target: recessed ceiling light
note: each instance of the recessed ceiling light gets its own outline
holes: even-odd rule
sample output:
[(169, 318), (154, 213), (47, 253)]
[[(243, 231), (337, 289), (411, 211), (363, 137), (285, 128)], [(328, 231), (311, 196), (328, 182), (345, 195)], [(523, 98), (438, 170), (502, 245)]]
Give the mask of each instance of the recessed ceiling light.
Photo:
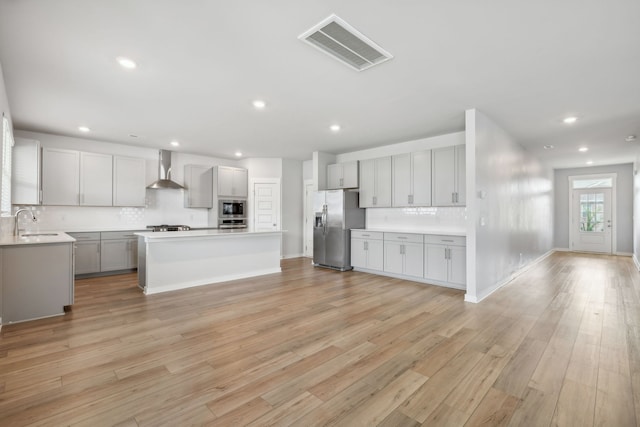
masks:
[(341, 126), (337, 124), (335, 124), (330, 126), (330, 130), (334, 132), (337, 132), (341, 130)]
[(594, 163), (592, 162), (594, 161), (590, 160), (586, 162), (587, 165), (591, 165)]
[(586, 152), (590, 149), (587, 147), (580, 147), (579, 150), (581, 152)]
[(90, 132), (90, 128), (86, 126), (79, 126), (78, 129), (79, 131), (83, 132), (87, 133), (85, 132)]
[(627, 142), (634, 142), (636, 139), (637, 138), (636, 135), (630, 135), (625, 138), (626, 143)]
[(578, 118), (574, 116), (570, 116), (563, 119), (563, 122), (567, 124), (571, 124), (575, 123), (578, 119)]
[(253, 102), (253, 106), (257, 109), (264, 109), (266, 106), (266, 102), (262, 100), (254, 100)]
[(236, 151), (235, 154), (236, 157), (240, 157), (242, 156), (242, 152), (238, 151)]
[(552, 145), (545, 145), (542, 147), (546, 150), (552, 149), (555, 147)]
[(137, 66), (136, 62), (128, 58), (124, 57), (119, 57), (115, 59), (117, 60), (117, 61), (120, 65), (121, 66), (126, 69), (135, 69)]
[(174, 141), (176, 140), (172, 141), (171, 140), (170, 145), (171, 145), (175, 147), (179, 146), (180, 145), (179, 141)]

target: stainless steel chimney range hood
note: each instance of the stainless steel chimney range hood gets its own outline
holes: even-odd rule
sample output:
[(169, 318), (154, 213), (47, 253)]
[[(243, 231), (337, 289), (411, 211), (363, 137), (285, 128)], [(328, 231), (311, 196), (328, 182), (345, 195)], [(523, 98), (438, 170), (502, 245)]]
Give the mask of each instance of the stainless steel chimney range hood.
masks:
[(159, 150), (158, 180), (146, 187), (149, 189), (183, 189), (183, 186), (171, 180), (171, 158), (172, 152), (168, 150)]

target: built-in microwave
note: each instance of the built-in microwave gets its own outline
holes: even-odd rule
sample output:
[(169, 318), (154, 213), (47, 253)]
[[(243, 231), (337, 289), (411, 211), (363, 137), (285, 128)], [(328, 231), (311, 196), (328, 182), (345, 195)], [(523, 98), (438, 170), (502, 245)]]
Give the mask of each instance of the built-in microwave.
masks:
[(220, 199), (218, 202), (218, 216), (220, 219), (227, 218), (246, 218), (246, 200), (236, 200)]

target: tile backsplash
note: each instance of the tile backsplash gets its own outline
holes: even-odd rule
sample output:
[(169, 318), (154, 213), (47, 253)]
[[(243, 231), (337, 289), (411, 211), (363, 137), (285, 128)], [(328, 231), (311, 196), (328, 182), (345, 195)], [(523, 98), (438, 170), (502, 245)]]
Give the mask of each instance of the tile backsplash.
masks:
[(431, 229), (435, 228), (465, 230), (467, 217), (466, 207), (412, 207), (410, 208), (368, 208), (366, 212), (366, 228), (374, 228), (400, 230), (412, 231), (424, 229)]
[[(34, 223), (27, 214), (20, 214), (19, 227), (28, 231), (63, 231), (111, 229), (144, 229), (147, 225), (158, 224), (184, 224), (194, 227), (206, 227), (208, 223), (208, 210), (203, 208), (191, 209), (183, 207), (183, 190), (148, 190), (146, 194), (146, 207), (97, 207), (75, 206), (14, 206), (14, 212), (19, 208), (24, 207), (31, 210), (38, 220)], [(6, 227), (2, 224), (3, 234), (7, 228), (12, 231), (13, 221), (10, 217), (11, 227)]]

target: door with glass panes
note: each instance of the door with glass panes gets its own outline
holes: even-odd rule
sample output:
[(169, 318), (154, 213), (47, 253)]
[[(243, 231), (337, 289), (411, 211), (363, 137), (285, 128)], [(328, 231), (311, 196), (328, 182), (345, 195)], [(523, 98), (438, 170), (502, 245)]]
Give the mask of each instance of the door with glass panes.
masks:
[(574, 189), (572, 200), (573, 205), (572, 232), (572, 250), (603, 253), (612, 253), (612, 219), (611, 188), (588, 188), (586, 189)]

